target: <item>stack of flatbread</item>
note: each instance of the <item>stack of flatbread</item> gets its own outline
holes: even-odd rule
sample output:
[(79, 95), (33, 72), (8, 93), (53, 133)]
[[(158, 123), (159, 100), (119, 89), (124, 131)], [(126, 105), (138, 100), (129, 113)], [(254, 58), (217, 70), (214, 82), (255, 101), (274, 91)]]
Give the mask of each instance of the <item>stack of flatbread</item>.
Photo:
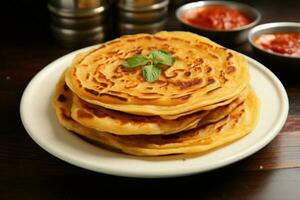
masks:
[[(253, 130), (257, 121), (259, 110), (259, 105), (257, 97), (249, 85), (249, 73), (246, 59), (240, 54), (219, 45), (201, 36), (187, 32), (160, 32), (154, 35), (146, 34), (141, 34), (125, 36), (105, 43), (90, 51), (77, 55), (62, 76), (57, 85), (53, 99), (53, 103), (59, 123), (67, 129), (80, 135), (130, 154), (144, 156), (150, 156), (207, 152), (212, 149), (217, 148), (241, 138)], [(139, 55), (148, 56), (152, 50), (162, 50), (169, 53), (174, 60), (172, 66), (162, 69), (156, 81), (146, 81), (141, 67), (129, 69), (124, 67), (124, 62), (130, 58)]]

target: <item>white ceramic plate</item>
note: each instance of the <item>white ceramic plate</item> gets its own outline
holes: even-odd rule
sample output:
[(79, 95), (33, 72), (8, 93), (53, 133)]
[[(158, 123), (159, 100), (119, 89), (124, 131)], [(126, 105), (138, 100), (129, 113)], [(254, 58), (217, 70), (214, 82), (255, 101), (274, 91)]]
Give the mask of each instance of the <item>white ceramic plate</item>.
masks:
[(34, 141), (47, 151), (57, 157), (67, 162), (83, 168), (107, 174), (132, 177), (164, 177), (181, 176), (190, 174), (203, 172), (222, 167), (240, 160), (258, 151), (266, 145), (278, 134), (285, 122), (287, 117), (289, 104), (285, 89), (275, 75), (262, 65), (251, 58), (247, 58), (250, 65), (251, 81), (251, 85), (256, 92), (261, 102), (261, 112), (259, 121), (255, 130), (245, 137), (238, 141), (224, 147), (201, 156), (185, 158), (172, 157), (148, 158), (131, 156), (106, 150), (91, 144), (64, 129), (57, 121), (51, 105), (51, 98), (56, 84), (64, 69), (69, 65), (75, 54), (93, 47), (89, 47), (74, 52), (58, 59), (47, 66), (36, 75), (31, 81), (24, 92), (21, 102), (20, 109), (21, 118), (25, 128)]

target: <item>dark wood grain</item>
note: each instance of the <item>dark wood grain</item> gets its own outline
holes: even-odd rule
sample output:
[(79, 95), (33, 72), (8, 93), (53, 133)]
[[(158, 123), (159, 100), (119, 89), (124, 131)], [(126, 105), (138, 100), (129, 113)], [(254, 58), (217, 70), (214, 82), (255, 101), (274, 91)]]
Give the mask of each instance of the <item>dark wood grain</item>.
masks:
[[(38, 146), (28, 135), (22, 125), (19, 114), (19, 104), (23, 90), (34, 75), (52, 61), (72, 51), (56, 44), (49, 31), (46, 1), (35, 1), (11, 1), (1, 13), (2, 35), (0, 39), (0, 128), (0, 199), (74, 199), (103, 198), (107, 193), (110, 197), (118, 197), (125, 198), (126, 194), (130, 194), (130, 197), (138, 196), (137, 191), (142, 192), (144, 196), (156, 198), (162, 194), (181, 196), (185, 198), (212, 199), (299, 199), (300, 193), (300, 81), (294, 73), (274, 70), (284, 84), (288, 94), (290, 103), (290, 109), (288, 119), (284, 127), (276, 138), (263, 149), (251, 156), (239, 162), (223, 168), (202, 174), (198, 174), (186, 177), (167, 179), (139, 179), (116, 177), (93, 172), (76, 167), (60, 160), (51, 155)], [(287, 0), (283, 1), (276, 0), (270, 1), (266, 0), (254, 1), (242, 1), (258, 8), (263, 15), (262, 22), (281, 21), (300, 21), (300, 1)], [(180, 30), (183, 28), (174, 17), (174, 9), (187, 0), (172, 1), (166, 30)], [(235, 49), (256, 59), (248, 43), (235, 48)], [(272, 70), (272, 66), (267, 63), (263, 63)], [(11, 14), (10, 10), (14, 10), (14, 15)]]
[(240, 163), (239, 169), (246, 170), (268, 170), (275, 169), (296, 168), (300, 168), (300, 120), (299, 116), (290, 115), (288, 118), (286, 123), (282, 130), (276, 138), (268, 145), (263, 149), (247, 159), (246, 159)]
[(146, 195), (150, 198), (157, 198), (163, 195), (174, 196), (185, 198), (210, 199), (231, 199), (262, 200), (269, 199), (280, 200), (284, 199), (297, 200), (300, 194), (299, 187), (300, 184), (299, 169), (286, 169), (273, 171), (243, 172), (234, 171), (226, 168), (224, 169), (197, 175), (172, 179), (154, 179), (150, 180), (122, 178), (118, 177), (110, 177), (99, 174), (91, 173), (79, 173), (72, 175), (59, 175), (43, 176), (21, 177), (10, 177), (0, 178), (1, 181), (6, 183), (1, 187), (3, 199), (22, 199), (19, 197), (29, 197), (33, 200), (38, 199), (80, 199), (103, 198), (103, 195), (109, 194), (109, 198), (123, 198), (128, 197), (132, 198)]

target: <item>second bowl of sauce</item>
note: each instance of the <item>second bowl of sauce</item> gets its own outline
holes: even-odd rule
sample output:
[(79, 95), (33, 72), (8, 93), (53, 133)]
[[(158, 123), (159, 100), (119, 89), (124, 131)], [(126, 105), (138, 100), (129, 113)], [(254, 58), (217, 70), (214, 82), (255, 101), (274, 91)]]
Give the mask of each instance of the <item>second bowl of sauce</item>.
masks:
[(254, 38), (254, 43), (258, 46), (270, 52), (280, 54), (285, 56), (289, 56), (296, 57), (300, 58), (300, 33), (292, 32), (286, 32), (282, 33), (280, 32), (276, 32), (278, 33), (273, 33), (263, 34)]
[[(290, 22), (273, 22), (259, 25), (253, 28), (249, 33), (248, 39), (251, 45), (258, 60), (262, 62), (272, 70), (277, 71), (277, 75), (282, 74), (297, 75), (300, 71), (300, 23)], [(290, 71), (296, 73), (289, 73)]]

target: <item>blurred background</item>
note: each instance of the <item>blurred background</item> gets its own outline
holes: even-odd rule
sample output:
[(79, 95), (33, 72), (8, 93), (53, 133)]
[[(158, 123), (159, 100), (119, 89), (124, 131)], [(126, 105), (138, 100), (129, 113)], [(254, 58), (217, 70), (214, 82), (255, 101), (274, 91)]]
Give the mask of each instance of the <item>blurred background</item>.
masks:
[[(17, 42), (28, 46), (33, 39), (35, 44), (50, 44), (71, 48), (76, 48), (109, 40), (124, 34), (128, 34), (142, 32), (147, 32), (152, 33), (161, 30), (181, 30), (182, 26), (175, 18), (175, 10), (181, 5), (188, 2), (193, 2), (186, 0), (40, 0), (38, 1), (34, 0), (20, 1), (15, 0), (3, 3), (2, 5), (1, 17), (2, 31), (1, 43), (4, 45), (8, 43)], [(236, 2), (242, 2), (257, 8), (263, 10), (261, 23), (271, 21), (264, 18), (264, 14), (268, 15), (274, 21), (291, 21), (292, 17), (288, 13), (299, 8), (298, 1), (287, 0), (289, 7), (284, 7), (280, 6), (280, 10), (267, 9), (271, 4), (276, 4), (280, 0), (236, 0)]]
[[(13, 55), (22, 66), (25, 59), (31, 59), (33, 72), (37, 72), (51, 61), (72, 51), (83, 47), (101, 43), (115, 38), (121, 35), (143, 32), (153, 33), (162, 30), (187, 30), (176, 18), (175, 15), (176, 9), (182, 5), (194, 1), (184, 0), (37, 0), (28, 0), (24, 1), (13, 0), (1, 3), (2, 9), (0, 13), (1, 28), (0, 47), (0, 56), (6, 53)], [(270, 22), (291, 21), (299, 22), (293, 13), (298, 13), (300, 8), (300, 4), (298, 0), (285, 0), (284, 3), (280, 0), (236, 0), (235, 1), (249, 5), (257, 9), (261, 14), (261, 19), (258, 24)], [(256, 59), (269, 66), (267, 62), (256, 57), (251, 49), (251, 45), (247, 42), (234, 47), (234, 49)], [(4, 64), (2, 68), (8, 69), (16, 66), (9, 61), (4, 59)], [(277, 75), (282, 76), (286, 73), (284, 69), (277, 69), (274, 67), (273, 71)], [(291, 80), (289, 75), (287, 80)]]
[(168, 18), (168, 10), (188, 1), (178, 0), (179, 1), (160, 0), (43, 0), (39, 1), (30, 0), (26, 1), (11, 1), (4, 6), (5, 8), (2, 14), (1, 21), (4, 28), (3, 44), (11, 39), (21, 41), (25, 44), (29, 44), (31, 39), (48, 44), (52, 41), (59, 45), (70, 48), (76, 48), (109, 40), (124, 34), (130, 34), (142, 32), (146, 32), (153, 33), (164, 29)]

